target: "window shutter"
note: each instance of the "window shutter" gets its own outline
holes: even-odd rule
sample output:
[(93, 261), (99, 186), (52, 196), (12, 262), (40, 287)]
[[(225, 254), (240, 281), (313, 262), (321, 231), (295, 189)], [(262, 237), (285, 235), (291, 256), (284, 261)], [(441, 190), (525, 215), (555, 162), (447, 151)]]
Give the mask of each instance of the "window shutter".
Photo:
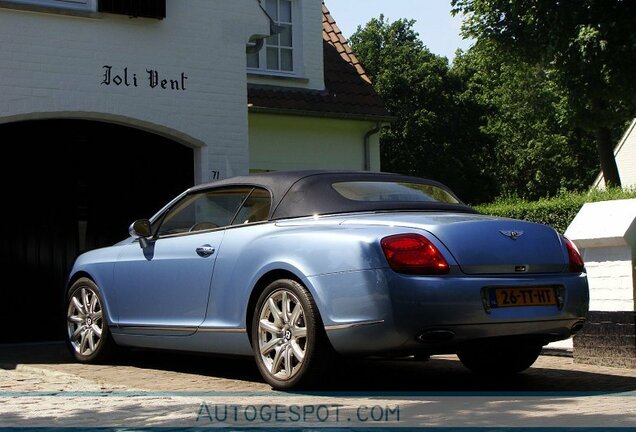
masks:
[(99, 11), (103, 12), (126, 15), (134, 17), (144, 17), (162, 19), (166, 17), (166, 0), (99, 0)]

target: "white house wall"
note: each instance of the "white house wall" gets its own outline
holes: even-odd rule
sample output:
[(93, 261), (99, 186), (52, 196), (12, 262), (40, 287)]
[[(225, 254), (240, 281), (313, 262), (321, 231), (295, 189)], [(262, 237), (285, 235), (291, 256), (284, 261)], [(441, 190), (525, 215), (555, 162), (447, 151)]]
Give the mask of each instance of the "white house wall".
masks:
[[(298, 117), (249, 113), (250, 151), (250, 169), (256, 171), (272, 171), (306, 169), (323, 169), (364, 170), (365, 161), (364, 140), (365, 134), (376, 126), (375, 122), (311, 117)], [(380, 171), (379, 134), (370, 137), (370, 155), (371, 171)]]
[(58, 118), (84, 118), (110, 121), (146, 129), (172, 138), (186, 145), (197, 148), (195, 168), (197, 182), (210, 180), (216, 173), (221, 177), (248, 172), (248, 143), (245, 70), (246, 64), (245, 47), (251, 35), (269, 33), (269, 20), (255, 0), (167, 0), (167, 17), (163, 20), (130, 18), (122, 15), (104, 14), (82, 17), (0, 8), (0, 115), (0, 123), (31, 119)]
[[(632, 187), (636, 186), (636, 120), (635, 118), (626, 131), (616, 148), (614, 153), (621, 181), (623, 187)], [(595, 182), (595, 186), (600, 189), (605, 189), (605, 184), (604, 179), (601, 173)]]
[(634, 294), (632, 250), (630, 246), (613, 246), (611, 247), (585, 248), (581, 250), (587, 271), (590, 291), (590, 310), (599, 311), (634, 311)]
[(634, 311), (634, 261), (636, 241), (636, 199), (585, 203), (564, 234), (576, 244), (580, 251), (586, 266), (590, 291), (590, 311)]

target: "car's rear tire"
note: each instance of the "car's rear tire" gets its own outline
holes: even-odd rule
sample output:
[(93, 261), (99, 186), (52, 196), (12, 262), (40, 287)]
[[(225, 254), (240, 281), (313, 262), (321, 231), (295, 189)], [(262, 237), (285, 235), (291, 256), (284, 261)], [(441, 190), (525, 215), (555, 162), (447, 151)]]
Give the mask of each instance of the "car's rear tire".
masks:
[(475, 373), (486, 374), (515, 374), (523, 371), (529, 368), (537, 359), (541, 353), (542, 345), (535, 343), (508, 343), (497, 341), (499, 342), (486, 342), (479, 344), (474, 344), (464, 348), (457, 354), (463, 365)]
[(252, 318), (251, 337), (257, 366), (264, 379), (275, 389), (284, 390), (315, 385), (333, 355), (333, 351), (327, 339), (319, 312), (311, 295), (303, 285), (291, 279), (280, 279), (268, 285), (259, 297)]
[(77, 361), (84, 363), (99, 363), (104, 362), (112, 358), (116, 348), (115, 342), (112, 338), (106, 318), (103, 306), (103, 299), (97, 286), (93, 281), (87, 278), (80, 278), (69, 289), (66, 301), (66, 318), (67, 322), (66, 343), (71, 353)]

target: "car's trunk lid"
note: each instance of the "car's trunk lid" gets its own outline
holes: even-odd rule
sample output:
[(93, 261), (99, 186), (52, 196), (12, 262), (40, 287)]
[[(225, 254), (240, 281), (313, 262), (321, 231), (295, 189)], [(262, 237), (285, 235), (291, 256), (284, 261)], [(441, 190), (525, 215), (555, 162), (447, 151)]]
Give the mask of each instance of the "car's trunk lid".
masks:
[(500, 274), (553, 273), (567, 271), (568, 263), (567, 251), (556, 231), (549, 226), (523, 221), (468, 214), (408, 213), (376, 215), (360, 220), (346, 220), (344, 224), (383, 224), (423, 229), (432, 234), (444, 244), (454, 257), (465, 274)]
[(559, 237), (554, 229), (543, 225), (513, 220), (483, 220), (470, 222), (462, 223), (431, 226), (427, 229), (444, 243), (456, 259), (463, 272), (469, 274), (530, 273), (552, 273), (565, 271), (568, 261)]

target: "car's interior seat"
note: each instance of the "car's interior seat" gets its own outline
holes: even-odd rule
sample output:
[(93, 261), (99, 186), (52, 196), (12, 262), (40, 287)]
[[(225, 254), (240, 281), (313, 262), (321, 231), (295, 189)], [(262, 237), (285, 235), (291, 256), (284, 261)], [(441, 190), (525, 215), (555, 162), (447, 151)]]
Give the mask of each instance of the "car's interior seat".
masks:
[(244, 223), (250, 223), (262, 221), (267, 220), (269, 214), (270, 202), (262, 202), (264, 203), (257, 204), (252, 207), (249, 214)]

